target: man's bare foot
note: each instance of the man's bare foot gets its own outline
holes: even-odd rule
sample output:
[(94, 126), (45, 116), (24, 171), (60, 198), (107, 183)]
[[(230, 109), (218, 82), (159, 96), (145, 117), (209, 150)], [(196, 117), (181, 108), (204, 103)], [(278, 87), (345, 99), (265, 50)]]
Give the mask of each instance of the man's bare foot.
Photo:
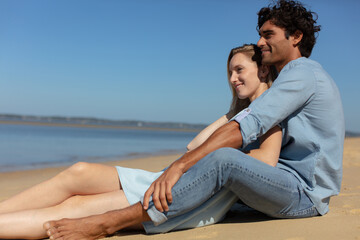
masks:
[(119, 230), (127, 228), (128, 229), (143, 229), (140, 223), (145, 221), (149, 221), (150, 219), (146, 212), (142, 209), (142, 204), (138, 203), (123, 209), (112, 211), (103, 214), (91, 216), (83, 218), (73, 219), (64, 219), (56, 221), (49, 221), (44, 224), (44, 228), (51, 240), (90, 240), (99, 239), (114, 233)]
[(64, 219), (56, 221), (51, 221), (44, 224), (44, 228), (51, 240), (81, 240), (79, 239), (90, 240), (99, 239), (111, 234), (108, 228), (104, 225), (103, 220), (101, 214), (96, 216), (92, 216), (83, 218), (75, 219)]

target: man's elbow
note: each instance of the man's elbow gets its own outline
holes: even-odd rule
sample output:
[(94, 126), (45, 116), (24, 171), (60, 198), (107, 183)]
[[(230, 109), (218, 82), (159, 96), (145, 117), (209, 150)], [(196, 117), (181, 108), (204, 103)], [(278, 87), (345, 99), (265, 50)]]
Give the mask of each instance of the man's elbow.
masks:
[(232, 145), (229, 147), (237, 148), (237, 149), (241, 147), (242, 145), (242, 137), (239, 123), (235, 121), (232, 121), (225, 125), (227, 125), (227, 132), (229, 144)]

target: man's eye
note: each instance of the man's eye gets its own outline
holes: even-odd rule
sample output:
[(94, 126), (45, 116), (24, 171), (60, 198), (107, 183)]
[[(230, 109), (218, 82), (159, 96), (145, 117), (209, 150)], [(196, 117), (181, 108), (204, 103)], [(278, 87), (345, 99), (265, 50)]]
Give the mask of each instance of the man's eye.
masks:
[(243, 69), (242, 68), (238, 68), (237, 71), (238, 73), (242, 71)]
[(271, 34), (268, 34), (264, 35), (264, 38), (267, 39), (271, 38)]

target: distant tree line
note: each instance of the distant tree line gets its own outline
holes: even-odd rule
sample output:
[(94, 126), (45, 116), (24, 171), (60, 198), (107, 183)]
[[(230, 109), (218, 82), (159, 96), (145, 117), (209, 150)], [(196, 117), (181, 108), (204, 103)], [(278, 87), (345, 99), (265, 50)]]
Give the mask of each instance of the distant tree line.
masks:
[(133, 120), (114, 120), (104, 119), (89, 117), (74, 117), (52, 116), (38, 116), (26, 115), (4, 114), (0, 114), (0, 121), (5, 121), (28, 122), (44, 123), (65, 124), (76, 124), (91, 125), (114, 126), (128, 127), (151, 128), (159, 128), (180, 129), (201, 130), (207, 126), (204, 124), (177, 123), (173, 122), (153, 122)]

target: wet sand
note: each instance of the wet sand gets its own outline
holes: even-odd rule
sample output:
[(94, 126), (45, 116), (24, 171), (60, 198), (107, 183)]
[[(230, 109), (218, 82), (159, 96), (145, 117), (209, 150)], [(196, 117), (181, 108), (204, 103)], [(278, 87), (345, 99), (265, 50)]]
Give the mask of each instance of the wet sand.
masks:
[[(210, 226), (194, 229), (154, 235), (146, 235), (141, 232), (124, 233), (108, 238), (112, 240), (119, 239), (156, 239), (238, 239), (295, 240), (318, 239), (355, 239), (360, 240), (360, 138), (346, 138), (345, 143), (343, 170), (343, 180), (342, 189), (340, 195), (332, 198), (330, 204), (330, 211), (326, 216), (302, 219), (273, 219), (253, 211), (248, 211), (244, 212), (234, 211), (229, 213), (223, 222)], [(65, 167), (59, 167), (57, 168), (51, 168), (35, 170), (0, 173), (0, 201), (5, 199), (26, 188), (53, 176)], [(169, 155), (167, 156), (162, 156), (111, 162), (107, 162), (108, 165), (120, 165), (125, 167), (140, 168), (152, 171), (157, 171), (162, 169), (178, 158), (181, 155)]]

